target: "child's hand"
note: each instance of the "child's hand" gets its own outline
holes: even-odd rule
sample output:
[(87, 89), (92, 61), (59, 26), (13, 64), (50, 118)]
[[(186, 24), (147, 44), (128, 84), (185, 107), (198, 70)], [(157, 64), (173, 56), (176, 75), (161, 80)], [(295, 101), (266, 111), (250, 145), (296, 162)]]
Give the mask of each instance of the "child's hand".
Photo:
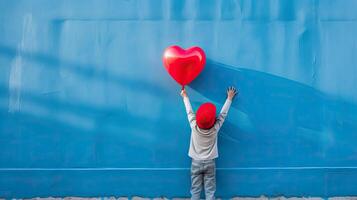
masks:
[(182, 97), (187, 97), (187, 94), (185, 89), (182, 89), (180, 94), (181, 94)]
[(232, 87), (228, 87), (227, 92), (227, 98), (231, 100), (234, 98), (234, 97), (238, 92), (235, 88), (231, 86)]

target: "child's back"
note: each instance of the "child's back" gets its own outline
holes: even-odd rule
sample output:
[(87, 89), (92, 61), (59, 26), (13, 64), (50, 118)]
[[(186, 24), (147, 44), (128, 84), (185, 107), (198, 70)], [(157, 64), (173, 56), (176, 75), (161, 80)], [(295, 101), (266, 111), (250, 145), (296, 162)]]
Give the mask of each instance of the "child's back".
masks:
[(195, 114), (192, 109), (190, 102), (185, 90), (181, 91), (191, 129), (191, 135), (190, 146), (188, 155), (192, 158), (191, 173), (191, 192), (192, 196), (191, 199), (199, 199), (203, 184), (205, 189), (206, 199), (214, 199), (214, 194), (216, 189), (215, 172), (215, 160), (218, 156), (217, 139), (217, 134), (224, 122), (231, 104), (233, 98), (237, 91), (233, 88), (229, 88), (227, 92), (227, 98), (218, 117), (215, 116), (216, 110), (214, 104), (206, 103), (201, 105), (197, 112), (197, 120)]

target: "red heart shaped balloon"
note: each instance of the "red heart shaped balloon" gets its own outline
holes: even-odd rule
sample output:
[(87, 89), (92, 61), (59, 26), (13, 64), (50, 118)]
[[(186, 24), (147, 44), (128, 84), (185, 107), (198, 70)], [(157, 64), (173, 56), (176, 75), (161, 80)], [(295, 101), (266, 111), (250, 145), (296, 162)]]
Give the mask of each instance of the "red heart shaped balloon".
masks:
[(204, 67), (206, 61), (206, 57), (204, 51), (199, 47), (192, 47), (185, 50), (178, 46), (170, 46), (164, 51), (163, 60), (164, 65), (166, 69), (173, 79), (177, 81), (180, 85), (184, 86), (188, 84), (196, 78), (200, 74)]

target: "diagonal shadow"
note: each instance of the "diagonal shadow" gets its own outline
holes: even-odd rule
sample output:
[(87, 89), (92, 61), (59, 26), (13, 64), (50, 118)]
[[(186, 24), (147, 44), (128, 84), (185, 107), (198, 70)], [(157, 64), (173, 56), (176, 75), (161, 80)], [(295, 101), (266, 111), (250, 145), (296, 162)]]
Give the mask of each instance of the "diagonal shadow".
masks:
[(27, 60), (43, 64), (44, 66), (49, 67), (54, 69), (59, 68), (63, 69), (80, 76), (94, 78), (93, 79), (107, 82), (122, 85), (134, 89), (140, 90), (147, 93), (154, 94), (159, 96), (161, 95), (165, 96), (169, 93), (168, 89), (157, 84), (153, 84), (152, 82), (142, 80), (111, 73), (110, 71), (104, 69), (110, 69), (110, 67), (106, 67), (102, 68), (92, 64), (86, 64), (86, 65), (74, 62), (63, 60), (55, 56), (32, 52), (23, 51), (15, 48), (0, 44), (0, 55), (10, 57), (14, 57), (19, 54)]
[[(306, 85), (287, 79), (262, 72), (227, 65), (209, 60), (203, 72), (195, 81), (191, 83), (190, 87), (205, 97), (216, 102), (223, 102), (225, 97), (225, 89), (232, 85), (238, 88), (239, 94), (232, 104), (232, 108), (225, 124), (222, 129), (222, 143), (227, 142), (232, 143), (233, 147), (222, 147), (224, 153), (235, 154), (243, 151), (246, 155), (237, 155), (242, 157), (226, 162), (234, 165), (246, 159), (246, 164), (252, 163), (257, 164), (269, 159), (269, 163), (284, 164), (332, 163), (338, 164), (352, 163), (357, 164), (356, 159), (351, 162), (350, 158), (356, 158), (352, 152), (356, 152), (356, 147), (348, 141), (357, 139), (354, 133), (357, 129), (357, 106), (333, 96), (328, 95)], [(252, 156), (252, 158), (244, 158), (244, 156)]]
[[(125, 157), (128, 155), (136, 155), (139, 150), (143, 156), (142, 160), (150, 160), (151, 158), (145, 154), (151, 154), (153, 150), (152, 146), (158, 143), (163, 138), (170, 137), (170, 135), (159, 138), (154, 134), (157, 130), (168, 132), (175, 126), (174, 122), (166, 122), (168, 126), (157, 126), (157, 121), (154, 119), (128, 112), (125, 108), (118, 108), (89, 105), (73, 101), (67, 102), (52, 96), (47, 96), (36, 94), (26, 91), (22, 91), (22, 96), (21, 101), (23, 105), (20, 112), (12, 113), (7, 112), (6, 102), (8, 98), (9, 92), (8, 88), (0, 86), (0, 127), (1, 137), (0, 142), (2, 150), (0, 154), (0, 159), (1, 167), (68, 167), (79, 166), (94, 167), (117, 166), (145, 166), (145, 164), (151, 166), (149, 162), (138, 163), (137, 158)], [(166, 154), (170, 155), (175, 148), (173, 146), (161, 154)], [(114, 155), (118, 155), (113, 158), (108, 159), (108, 157)], [(22, 156), (11, 156), (16, 153)], [(28, 160), (25, 165), (22, 160)], [(140, 121), (140, 126), (136, 123)], [(55, 156), (56, 159), (50, 159)], [(47, 149), (46, 153), (43, 149)]]

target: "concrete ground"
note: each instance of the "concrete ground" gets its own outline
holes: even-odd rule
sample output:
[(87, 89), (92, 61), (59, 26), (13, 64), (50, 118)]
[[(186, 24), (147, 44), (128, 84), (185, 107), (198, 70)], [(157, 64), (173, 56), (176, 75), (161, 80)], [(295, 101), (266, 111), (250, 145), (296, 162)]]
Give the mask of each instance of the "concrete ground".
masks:
[[(131, 197), (96, 197), (92, 198), (74, 197), (68, 197), (62, 198), (50, 197), (42, 198), (36, 197), (38, 198), (18, 199), (11, 199), (14, 200), (130, 200), (169, 200), (169, 198), (162, 197), (152, 198), (147, 198), (135, 196)], [(327, 199), (328, 200), (357, 200), (357, 196), (332, 197), (328, 198), (312, 197), (278, 197), (269, 198), (269, 197), (262, 196), (260, 197), (238, 197), (230, 198), (230, 200), (323, 200)], [(173, 198), (170, 200), (189, 200), (189, 198)], [(223, 200), (225, 199), (217, 198), (217, 200)], [(4, 199), (0, 199), (1, 200), (6, 200)]]

